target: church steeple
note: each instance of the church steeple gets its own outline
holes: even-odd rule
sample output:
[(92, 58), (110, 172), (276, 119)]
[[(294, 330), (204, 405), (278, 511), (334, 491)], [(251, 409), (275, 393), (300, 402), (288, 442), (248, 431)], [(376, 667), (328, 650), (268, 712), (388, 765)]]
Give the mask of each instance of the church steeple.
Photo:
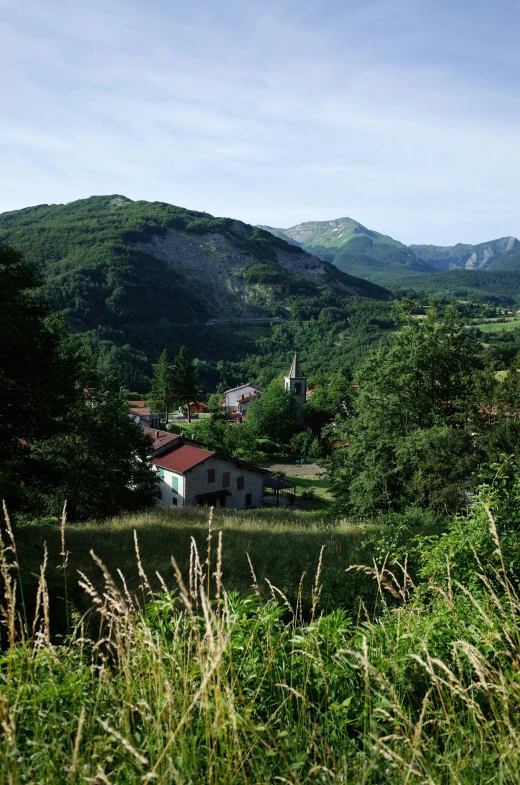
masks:
[(300, 368), (299, 362), (297, 357), (297, 353), (295, 352), (293, 360), (288, 376), (292, 378), (304, 378)]
[(285, 389), (292, 392), (298, 405), (301, 406), (306, 402), (306, 378), (302, 372), (297, 356), (297, 353), (295, 352), (291, 367), (287, 376), (285, 376)]

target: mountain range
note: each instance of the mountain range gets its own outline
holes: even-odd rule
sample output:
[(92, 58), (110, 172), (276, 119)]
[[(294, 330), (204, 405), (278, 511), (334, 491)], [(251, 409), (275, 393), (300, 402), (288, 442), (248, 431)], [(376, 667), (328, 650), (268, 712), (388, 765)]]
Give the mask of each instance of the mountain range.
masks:
[(520, 269), (520, 242), (514, 237), (506, 237), (474, 245), (460, 243), (454, 246), (416, 245), (407, 246), (391, 237), (372, 230), (351, 218), (340, 218), (328, 221), (307, 222), (285, 229), (279, 229), (266, 226), (261, 227), (288, 242), (296, 243), (302, 248), (324, 260), (329, 261), (342, 271), (386, 285), (398, 284), (401, 279), (450, 270), (507, 270)]
[[(156, 357), (165, 346), (173, 355), (185, 343), (196, 356), (216, 365), (223, 357), (237, 360), (260, 351), (247, 340), (247, 331), (235, 328), (216, 345), (218, 331), (206, 328), (208, 320), (277, 317), (284, 321), (318, 318), (324, 308), (336, 307), (339, 329), (347, 298), (389, 299), (391, 293), (374, 283), (352, 276), (294, 244), (261, 229), (229, 218), (221, 218), (159, 202), (133, 201), (121, 195), (97, 196), (61, 205), (42, 205), (0, 214), (0, 242), (12, 245), (40, 266), (44, 283), (41, 293), (58, 306), (72, 330), (109, 371), (117, 367), (119, 377), (143, 389)], [(300, 346), (291, 346), (293, 339), (286, 336), (288, 357)]]
[[(165, 346), (172, 355), (184, 343), (197, 358), (206, 389), (221, 383), (229, 386), (250, 376), (259, 379), (263, 369), (277, 374), (296, 348), (310, 369), (339, 368), (356, 361), (389, 325), (390, 292), (452, 293), (510, 301), (520, 290), (520, 242), (512, 236), (476, 245), (435, 246), (421, 245), (407, 246), (350, 218), (304, 223), (285, 229), (253, 226), (160, 202), (133, 201), (121, 195), (97, 196), (62, 205), (42, 205), (0, 214), (0, 243), (11, 244), (40, 266), (43, 282), (41, 294), (59, 307), (79, 343), (91, 351), (101, 371), (113, 373), (134, 389), (147, 389), (153, 362)], [(247, 327), (235, 321), (272, 317), (279, 323), (270, 328)], [(227, 326), (215, 327), (215, 320), (226, 320)]]

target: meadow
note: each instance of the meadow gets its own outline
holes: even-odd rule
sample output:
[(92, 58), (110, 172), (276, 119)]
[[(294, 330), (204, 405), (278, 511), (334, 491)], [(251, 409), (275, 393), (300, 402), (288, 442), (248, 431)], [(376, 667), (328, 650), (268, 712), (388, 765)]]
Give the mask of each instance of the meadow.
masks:
[[(213, 524), (223, 537), (222, 575), (227, 591), (237, 591), (244, 597), (253, 591), (250, 561), (264, 600), (270, 596), (269, 583), (276, 586), (295, 603), (298, 591), (306, 613), (311, 606), (312, 578), (322, 555), (322, 604), (326, 611), (341, 607), (357, 608), (361, 597), (369, 606), (375, 597), (372, 580), (361, 582), (355, 576), (344, 571), (347, 566), (371, 559), (374, 552), (374, 541), (380, 537), (381, 526), (334, 520), (322, 513), (267, 509), (247, 511), (215, 510)], [(153, 591), (162, 589), (157, 573), (165, 579), (173, 578), (171, 555), (175, 557), (183, 574), (189, 572), (192, 546), (201, 554), (207, 546), (208, 528), (208, 509), (178, 509), (156, 508), (148, 513), (125, 516), (102, 523), (92, 522), (67, 526), (68, 575), (72, 576), (68, 586), (68, 601), (78, 613), (88, 611), (89, 603), (77, 582), (78, 570), (95, 583), (99, 571), (89, 552), (94, 552), (112, 574), (123, 574), (129, 590), (135, 592), (141, 581), (136, 559), (136, 542), (143, 568), (149, 577)], [(63, 633), (64, 595), (60, 527), (54, 523), (40, 523), (19, 526), (16, 534), (22, 580), (29, 596), (36, 597), (39, 571), (45, 548), (47, 553), (47, 581), (54, 599), (51, 613), (55, 629)], [(419, 530), (419, 524), (412, 521), (410, 531)]]
[(484, 333), (493, 333), (493, 334), (505, 332), (510, 332), (520, 328), (520, 319), (513, 319), (501, 322), (497, 321), (488, 321), (473, 325), (472, 327), (479, 330)]
[[(455, 518), (441, 537), (432, 534), (419, 540), (422, 566), (412, 578), (406, 559), (382, 557), (379, 566), (351, 567), (345, 574), (368, 579), (378, 598), (371, 610), (361, 602), (356, 613), (344, 605), (345, 596), (337, 596), (335, 610), (322, 609), (327, 563), (343, 573), (350, 557), (375, 554), (388, 529), (368, 545), (360, 525), (330, 523), (315, 516), (282, 517), (284, 513), (215, 517), (210, 524), (199, 510), (173, 520), (164, 515), (77, 526), (20, 526), (15, 535), (7, 520), (0, 557), (3, 650), (0, 673), (0, 781), (8, 783), (274, 783), (514, 783), (520, 779), (520, 682), (518, 678), (520, 605), (512, 546), (506, 527), (498, 529), (493, 517), (482, 504), (467, 519)], [(262, 587), (264, 558), (274, 578), (292, 580), (293, 560), (310, 568), (308, 597), (298, 579), (291, 599), (276, 583)], [(53, 629), (52, 606), (67, 596), (69, 634), (58, 638)], [(31, 601), (24, 586), (25, 612), (19, 601), (23, 580), (33, 571), (44, 542), (48, 543)], [(72, 599), (78, 578), (88, 612), (86, 618)], [(23, 617), (32, 601), (32, 616)]]

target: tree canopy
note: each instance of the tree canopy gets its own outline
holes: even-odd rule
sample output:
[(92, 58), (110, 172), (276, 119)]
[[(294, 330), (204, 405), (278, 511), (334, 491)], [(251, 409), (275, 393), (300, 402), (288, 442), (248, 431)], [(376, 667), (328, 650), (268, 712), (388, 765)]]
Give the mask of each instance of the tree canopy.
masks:
[(251, 433), (258, 437), (264, 437), (277, 442), (287, 443), (295, 433), (297, 427), (298, 413), (298, 407), (293, 394), (289, 391), (284, 389), (283, 382), (275, 378), (263, 391), (261, 397), (253, 401), (247, 413), (246, 424)]
[(357, 514), (370, 515), (380, 510), (401, 509), (410, 504), (450, 510), (460, 509), (467, 501), (467, 492), (474, 486), (473, 477), (484, 454), (483, 445), (476, 437), (481, 418), (476, 392), (481, 365), (478, 344), (463, 326), (454, 308), (448, 308), (443, 319), (437, 320), (433, 307), (430, 316), (421, 322), (402, 312), (404, 323), (388, 347), (379, 347), (370, 353), (357, 376), (359, 390), (351, 412), (338, 414), (334, 422), (334, 438), (348, 445), (334, 451), (328, 468), (334, 491), (341, 505)]
[(37, 296), (41, 282), (36, 267), (11, 248), (0, 245), (0, 493), (14, 512), (26, 511), (35, 514), (57, 514), (65, 499), (74, 520), (95, 515), (102, 517), (153, 503), (155, 491), (155, 480), (149, 463), (150, 443), (130, 420), (119, 397), (119, 384), (98, 376), (87, 353), (77, 351), (63, 317)]

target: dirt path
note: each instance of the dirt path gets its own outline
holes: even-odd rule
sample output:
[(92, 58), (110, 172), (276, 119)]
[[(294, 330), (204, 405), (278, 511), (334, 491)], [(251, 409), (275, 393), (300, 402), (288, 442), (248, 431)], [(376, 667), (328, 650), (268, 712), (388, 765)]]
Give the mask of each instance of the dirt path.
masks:
[(279, 472), (294, 478), (319, 479), (325, 474), (325, 470), (316, 464), (311, 463), (301, 464), (283, 464), (274, 463), (264, 467), (275, 473)]

